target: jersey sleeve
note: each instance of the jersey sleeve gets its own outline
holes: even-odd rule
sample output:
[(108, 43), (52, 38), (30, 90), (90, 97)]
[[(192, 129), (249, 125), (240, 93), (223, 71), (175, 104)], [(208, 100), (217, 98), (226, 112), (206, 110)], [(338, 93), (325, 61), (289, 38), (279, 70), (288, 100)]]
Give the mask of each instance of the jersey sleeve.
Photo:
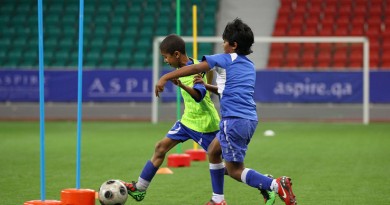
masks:
[(232, 61), (229, 54), (217, 54), (213, 55), (206, 55), (202, 57), (202, 61), (206, 61), (211, 69), (212, 69), (217, 66), (219, 67), (226, 68)]
[(202, 97), (198, 100), (200, 101), (196, 100), (195, 100), (196, 102), (201, 102), (205, 96), (206, 94), (206, 89), (204, 85), (205, 84), (197, 83), (195, 84), (194, 84), (193, 88), (199, 92), (201, 96)]

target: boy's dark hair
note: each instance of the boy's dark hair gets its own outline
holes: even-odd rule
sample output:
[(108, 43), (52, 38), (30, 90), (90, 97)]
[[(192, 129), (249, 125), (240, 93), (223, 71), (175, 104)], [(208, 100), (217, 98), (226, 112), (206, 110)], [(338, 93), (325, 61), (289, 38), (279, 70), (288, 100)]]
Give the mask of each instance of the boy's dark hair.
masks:
[(161, 42), (160, 47), (160, 51), (168, 53), (172, 55), (176, 51), (178, 51), (183, 54), (186, 54), (185, 47), (185, 43), (183, 39), (179, 36), (175, 34), (170, 34)]
[(238, 54), (244, 55), (247, 55), (253, 52), (251, 49), (251, 47), (254, 42), (254, 36), (252, 31), (251, 28), (240, 19), (236, 18), (231, 22), (229, 22), (226, 26), (222, 36), (225, 41), (229, 42), (229, 45), (233, 46), (235, 41), (237, 43), (237, 47), (234, 51)]

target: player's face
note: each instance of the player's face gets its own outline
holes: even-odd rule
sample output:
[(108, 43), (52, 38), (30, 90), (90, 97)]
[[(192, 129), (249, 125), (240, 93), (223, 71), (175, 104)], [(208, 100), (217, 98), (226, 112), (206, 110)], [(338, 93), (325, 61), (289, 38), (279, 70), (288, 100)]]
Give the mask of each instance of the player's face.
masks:
[(236, 47), (237, 43), (235, 42), (234, 41), (234, 46), (231, 46), (228, 41), (224, 40), (223, 45), (224, 53), (234, 53), (237, 46)]
[(179, 60), (178, 60), (176, 52), (173, 55), (165, 52), (161, 52), (161, 54), (163, 58), (165, 63), (166, 63), (172, 67), (175, 68), (179, 67), (179, 63), (178, 65)]

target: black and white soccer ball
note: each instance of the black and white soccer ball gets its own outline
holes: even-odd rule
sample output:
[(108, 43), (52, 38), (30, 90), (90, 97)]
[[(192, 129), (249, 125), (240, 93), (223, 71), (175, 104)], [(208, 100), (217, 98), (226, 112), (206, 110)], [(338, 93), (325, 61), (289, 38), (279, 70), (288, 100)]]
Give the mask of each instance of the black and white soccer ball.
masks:
[(124, 205), (128, 197), (128, 195), (127, 190), (125, 186), (122, 182), (118, 180), (113, 179), (105, 182), (100, 186), (98, 195), (101, 205)]

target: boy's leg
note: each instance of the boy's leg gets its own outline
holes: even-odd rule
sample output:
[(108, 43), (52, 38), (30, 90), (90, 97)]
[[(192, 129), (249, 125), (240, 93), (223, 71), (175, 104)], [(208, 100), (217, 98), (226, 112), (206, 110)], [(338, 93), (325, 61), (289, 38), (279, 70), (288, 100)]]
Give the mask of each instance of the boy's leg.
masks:
[(163, 162), (165, 158), (166, 153), (181, 141), (171, 139), (166, 137), (159, 141), (156, 146), (154, 153), (151, 160), (147, 161), (138, 179), (138, 182), (126, 183), (128, 182), (123, 182), (127, 188), (129, 195), (133, 197), (137, 201), (141, 201), (145, 198), (146, 190), (151, 182), (157, 171)]
[(224, 199), (224, 184), (225, 166), (222, 160), (221, 155), (222, 152), (218, 141), (215, 137), (208, 149), (209, 164), (210, 172), (212, 187), (213, 192), (211, 200), (207, 204), (217, 204), (221, 205), (226, 203)]
[[(263, 189), (259, 189), (264, 199), (265, 204), (268, 205), (273, 205), (275, 203), (276, 193), (274, 191), (270, 191)], [(265, 174), (265, 176), (270, 177), (268, 178), (274, 179), (274, 177), (273, 176), (269, 174)]]

